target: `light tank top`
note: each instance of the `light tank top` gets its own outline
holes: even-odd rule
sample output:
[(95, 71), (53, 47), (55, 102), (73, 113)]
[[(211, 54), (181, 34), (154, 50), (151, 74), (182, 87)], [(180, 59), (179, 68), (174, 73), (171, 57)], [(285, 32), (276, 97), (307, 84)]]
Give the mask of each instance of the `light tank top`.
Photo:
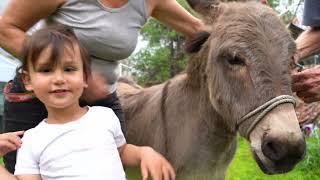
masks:
[(73, 27), (77, 37), (87, 49), (91, 57), (92, 63), (92, 70), (101, 74), (107, 79), (107, 85), (106, 87), (109, 92), (115, 91), (115, 84), (119, 74), (118, 61), (126, 58), (135, 50), (140, 29), (146, 22), (148, 17), (147, 17), (145, 0), (130, 0), (124, 5), (119, 8), (113, 8), (105, 7), (100, 0), (68, 0), (49, 17), (46, 22), (50, 23), (59, 23)]

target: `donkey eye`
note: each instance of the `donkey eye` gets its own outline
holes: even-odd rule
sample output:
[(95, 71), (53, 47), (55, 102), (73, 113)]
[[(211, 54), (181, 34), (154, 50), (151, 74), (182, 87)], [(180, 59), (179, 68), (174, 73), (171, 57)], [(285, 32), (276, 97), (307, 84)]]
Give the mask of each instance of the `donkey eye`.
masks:
[(240, 66), (244, 66), (245, 64), (244, 60), (238, 56), (233, 56), (235, 57), (229, 57), (228, 56), (227, 61), (229, 65), (234, 65), (232, 66), (236, 65)]

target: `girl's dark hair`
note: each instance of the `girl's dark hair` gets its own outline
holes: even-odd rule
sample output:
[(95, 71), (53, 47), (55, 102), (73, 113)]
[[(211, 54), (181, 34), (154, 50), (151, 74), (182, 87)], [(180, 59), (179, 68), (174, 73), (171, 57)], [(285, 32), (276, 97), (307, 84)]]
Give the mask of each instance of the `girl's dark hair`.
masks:
[(83, 68), (85, 81), (91, 74), (90, 61), (90, 57), (87, 51), (84, 47), (79, 41), (76, 37), (74, 31), (69, 27), (64, 25), (58, 24), (60, 25), (54, 25), (46, 27), (35, 32), (30, 36), (28, 36), (24, 42), (22, 50), (22, 64), (17, 70), (17, 74), (22, 71), (28, 71), (29, 63), (34, 67), (42, 51), (49, 47), (50, 47), (50, 66), (55, 67), (62, 56), (67, 46), (73, 48), (75, 44), (79, 47)]

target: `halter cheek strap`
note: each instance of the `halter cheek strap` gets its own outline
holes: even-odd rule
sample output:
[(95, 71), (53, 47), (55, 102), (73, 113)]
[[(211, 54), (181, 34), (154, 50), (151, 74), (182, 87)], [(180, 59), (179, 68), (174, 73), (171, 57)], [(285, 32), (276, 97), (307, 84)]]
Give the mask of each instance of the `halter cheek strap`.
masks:
[[(287, 95), (280, 95), (268, 101), (262, 105), (258, 107), (241, 118), (237, 121), (237, 125), (238, 129), (245, 121), (248, 125), (249, 123), (249, 127), (242, 133), (246, 139), (249, 139), (250, 134), (252, 131), (256, 126), (264, 117), (264, 116), (276, 107), (281, 104), (287, 103), (291, 103), (294, 105), (296, 104), (295, 99), (293, 96)], [(259, 113), (259, 115), (255, 118), (250, 118), (252, 117)]]

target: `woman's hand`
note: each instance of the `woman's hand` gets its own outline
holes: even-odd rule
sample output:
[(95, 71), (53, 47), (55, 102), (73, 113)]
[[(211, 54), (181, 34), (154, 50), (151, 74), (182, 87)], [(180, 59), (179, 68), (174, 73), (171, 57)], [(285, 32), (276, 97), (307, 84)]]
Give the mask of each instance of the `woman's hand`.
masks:
[(309, 103), (317, 101), (320, 101), (320, 66), (315, 66), (315, 67), (308, 69), (304, 70), (304, 71), (292, 74), (292, 88), (293, 92), (296, 92), (297, 96), (303, 100), (304, 102)]
[(12, 132), (0, 134), (0, 156), (3, 156), (9, 152), (16, 150), (21, 147), (22, 142), (20, 136), (23, 135), (24, 131), (18, 131), (16, 132)]
[(153, 180), (163, 180), (161, 179), (168, 180), (174, 180), (175, 178), (175, 172), (173, 168), (167, 160), (160, 154), (149, 147), (141, 147), (141, 163), (140, 163), (142, 179), (147, 180), (149, 175), (151, 176)]

